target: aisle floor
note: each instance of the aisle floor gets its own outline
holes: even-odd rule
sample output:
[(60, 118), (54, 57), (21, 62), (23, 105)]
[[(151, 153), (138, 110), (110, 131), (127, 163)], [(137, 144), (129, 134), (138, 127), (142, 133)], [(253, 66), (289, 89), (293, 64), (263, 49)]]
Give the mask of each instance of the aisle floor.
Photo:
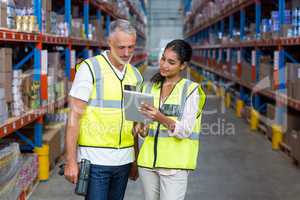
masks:
[[(251, 132), (248, 125), (244, 120), (236, 118), (232, 110), (225, 111), (215, 96), (207, 98), (206, 111), (203, 117), (203, 134), (201, 137), (201, 151), (198, 163), (198, 167), (196, 171), (190, 173), (189, 180), (189, 184), (186, 199), (189, 200), (248, 200), (294, 200), (299, 199), (300, 191), (300, 169), (293, 165), (291, 159), (286, 155), (280, 151), (272, 151), (271, 144), (260, 132)], [(73, 194), (74, 187), (63, 178), (57, 175), (57, 168), (55, 168), (49, 181), (40, 183), (31, 198), (31, 200), (77, 200), (84, 199)], [(143, 200), (143, 194), (140, 180), (136, 182), (129, 181), (127, 189), (125, 200)], [(150, 68), (145, 75), (147, 80), (156, 69)]]

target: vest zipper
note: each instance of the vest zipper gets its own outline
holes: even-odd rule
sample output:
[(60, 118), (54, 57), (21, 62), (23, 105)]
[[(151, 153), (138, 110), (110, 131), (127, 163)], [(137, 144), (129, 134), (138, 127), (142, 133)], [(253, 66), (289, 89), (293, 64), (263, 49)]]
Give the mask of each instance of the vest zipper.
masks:
[[(160, 123), (158, 123), (158, 124), (155, 135), (154, 142), (154, 156), (153, 167), (154, 169), (156, 164), (157, 158), (157, 150), (158, 136), (160, 128)], [(177, 81), (177, 82), (172, 89), (170, 93), (166, 98), (163, 103), (162, 101), (161, 103), (161, 96), (163, 84), (162, 82), (161, 85), (159, 97), (159, 109), (161, 112), (160, 106), (161, 108), (161, 104), (163, 105), (171, 95), (173, 91), (177, 85), (182, 79), (183, 81), (183, 78), (181, 78), (181, 79)]]
[(123, 114), (123, 100), (124, 96), (123, 87), (123, 82), (122, 80), (120, 81), (121, 85), (121, 95), (122, 93), (121, 101), (121, 120), (122, 118), (121, 122), (121, 126), (119, 136), (119, 148), (120, 148), (122, 136), (121, 134), (122, 134), (123, 125), (124, 121), (123, 123), (124, 120), (123, 117), (124, 119)]
[(121, 135), (123, 127), (124, 120), (123, 113), (123, 100), (124, 96), (123, 87), (123, 80), (124, 80), (127, 73), (127, 68), (126, 66), (124, 74), (123, 79), (120, 79), (117, 75), (110, 63), (105, 57), (105, 55), (104, 57), (101, 53), (101, 55), (110, 67), (112, 71), (119, 80), (121, 84), (121, 92), (122, 96), (121, 101), (121, 116), (122, 118), (120, 131), (119, 136), (119, 148), (120, 148), (122, 137), (121, 139)]
[(154, 156), (153, 167), (154, 169), (156, 164), (157, 158), (157, 149), (158, 137), (160, 126), (160, 124), (158, 124), (155, 135), (154, 142)]

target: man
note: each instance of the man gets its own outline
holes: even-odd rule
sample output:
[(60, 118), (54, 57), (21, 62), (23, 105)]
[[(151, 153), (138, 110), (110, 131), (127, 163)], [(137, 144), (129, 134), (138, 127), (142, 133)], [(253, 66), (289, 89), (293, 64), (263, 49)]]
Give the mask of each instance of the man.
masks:
[(140, 88), (143, 81), (142, 77), (136, 68), (132, 67), (129, 63), (133, 55), (136, 44), (136, 31), (128, 21), (119, 19), (112, 22), (110, 28), (110, 34), (108, 38), (109, 51), (105, 51), (100, 55), (85, 60), (79, 66), (70, 93), (69, 102), (70, 110), (66, 135), (66, 156), (65, 177), (71, 182), (75, 184), (77, 182), (79, 169), (77, 162), (83, 159), (91, 160), (90, 179), (86, 199), (91, 200), (119, 200), (123, 199), (129, 175), (134, 181), (137, 177), (136, 158), (134, 148), (134, 139), (132, 133), (133, 123), (125, 120), (124, 116), (123, 93), (123, 89), (137, 90)]

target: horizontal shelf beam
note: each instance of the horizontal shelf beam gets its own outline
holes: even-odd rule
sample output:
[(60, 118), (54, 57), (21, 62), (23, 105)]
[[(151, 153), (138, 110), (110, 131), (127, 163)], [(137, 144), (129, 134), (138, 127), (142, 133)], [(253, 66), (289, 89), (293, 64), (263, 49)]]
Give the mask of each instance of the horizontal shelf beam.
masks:
[(35, 121), (40, 117), (47, 113), (48, 110), (52, 110), (55, 108), (59, 108), (63, 106), (67, 101), (67, 98), (65, 97), (60, 99), (55, 102), (43, 107), (42, 108), (30, 111), (19, 117), (11, 118), (6, 121), (3, 125), (0, 125), (0, 138), (2, 138), (10, 134), (31, 123)]
[(211, 45), (196, 45), (192, 48), (197, 49), (213, 49), (228, 48), (232, 48), (251, 47), (270, 47), (287, 46), (291, 46), (300, 45), (300, 37), (295, 37), (291, 38), (282, 38), (266, 40), (255, 40), (247, 41), (233, 42), (221, 44)]
[[(263, 90), (257, 92), (262, 95), (278, 101), (278, 102), (282, 104), (286, 104), (286, 101), (288, 106), (295, 109), (296, 110), (300, 111), (300, 101), (287, 96), (284, 94), (280, 94), (270, 90)], [(215, 74), (221, 77), (234, 82), (251, 90), (253, 90), (253, 89), (255, 85), (253, 84), (249, 84), (245, 83), (230, 75), (227, 75), (222, 72), (223, 71), (218, 71), (206, 66), (199, 62), (199, 58), (195, 57), (194, 56), (191, 63), (205, 70)]]

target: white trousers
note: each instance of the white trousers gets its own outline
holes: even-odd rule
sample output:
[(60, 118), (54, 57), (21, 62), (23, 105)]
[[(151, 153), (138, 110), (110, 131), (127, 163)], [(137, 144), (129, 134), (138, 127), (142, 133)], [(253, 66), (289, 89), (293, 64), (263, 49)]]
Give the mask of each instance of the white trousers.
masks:
[(153, 171), (143, 168), (139, 168), (139, 175), (142, 181), (144, 192), (145, 200), (184, 200), (187, 188), (188, 171), (186, 170), (179, 171), (174, 175), (163, 175), (156, 173), (158, 172)]

